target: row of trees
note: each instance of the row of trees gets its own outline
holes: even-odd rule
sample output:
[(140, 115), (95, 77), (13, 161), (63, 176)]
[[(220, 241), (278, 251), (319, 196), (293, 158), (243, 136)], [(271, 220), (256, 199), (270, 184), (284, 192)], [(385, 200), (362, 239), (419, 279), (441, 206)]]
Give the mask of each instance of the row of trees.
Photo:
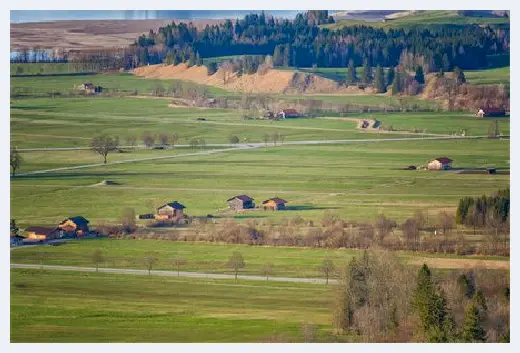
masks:
[(317, 23), (323, 23), (326, 14), (317, 16), (311, 12), (303, 14), (298, 14), (294, 20), (268, 18), (263, 14), (252, 14), (234, 22), (229, 20), (217, 25), (207, 26), (201, 31), (191, 24), (182, 23), (165, 26), (141, 36), (135, 41), (135, 47), (148, 49), (140, 52), (138, 65), (152, 63), (163, 58), (174, 51), (192, 52), (194, 56), (207, 57), (238, 55), (273, 55), (274, 66), (321, 67), (346, 67), (351, 59), (356, 67), (366, 63), (370, 66), (394, 67), (401, 63), (408, 69), (422, 66), (426, 73), (440, 70), (449, 71), (457, 66), (466, 69), (486, 68), (488, 55), (509, 54), (510, 33), (508, 27), (487, 25), (443, 26), (381, 29), (367, 26), (350, 26), (335, 30), (317, 27)]
[[(241, 223), (228, 219), (218, 222), (209, 218), (194, 218), (190, 220), (190, 227), (181, 232), (175, 229), (167, 233), (163, 232), (157, 235), (152, 232), (145, 233), (138, 231), (131, 235), (136, 238), (191, 241), (223, 242), (233, 244), (239, 244), (328, 248), (345, 248), (360, 249), (381, 248), (391, 250), (421, 251), (435, 253), (466, 255), (470, 254), (491, 255), (509, 255), (509, 228), (496, 223), (490, 224), (480, 231), (483, 237), (477, 240), (468, 237), (468, 230), (456, 228), (454, 216), (445, 212), (440, 212), (433, 219), (418, 210), (415, 215), (400, 223), (380, 214), (373, 223), (344, 221), (336, 215), (329, 213), (317, 224), (299, 217), (283, 219), (281, 223), (276, 225), (267, 220), (251, 220)], [(153, 220), (147, 227), (155, 227)]]

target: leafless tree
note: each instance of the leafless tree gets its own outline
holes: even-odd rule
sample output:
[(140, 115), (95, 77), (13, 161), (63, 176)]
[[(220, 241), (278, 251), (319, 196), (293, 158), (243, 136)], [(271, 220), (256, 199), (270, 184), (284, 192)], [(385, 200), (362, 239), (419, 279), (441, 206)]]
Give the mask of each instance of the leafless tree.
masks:
[(122, 226), (124, 230), (128, 233), (132, 233), (136, 228), (136, 217), (135, 210), (132, 208), (125, 208), (122, 213), (121, 220)]
[(155, 137), (150, 133), (149, 132), (145, 132), (142, 137), (143, 142), (147, 148), (148, 146), (149, 148), (153, 146), (155, 141)]
[(16, 147), (11, 147), (10, 152), (10, 165), (12, 172), (12, 176), (15, 176), (16, 171), (20, 166), (22, 162), (23, 161), (21, 156)]
[(320, 267), (321, 272), (326, 276), (326, 284), (328, 284), (330, 275), (335, 271), (335, 266), (333, 262), (330, 258), (325, 258), (323, 261), (322, 265)]
[(96, 273), (98, 270), (100, 262), (101, 264), (104, 260), (104, 257), (100, 249), (95, 249), (92, 255), (92, 260), (96, 267)]
[(272, 263), (268, 263), (270, 262), (266, 263), (265, 263), (263, 268), (262, 270), (262, 274), (266, 276), (266, 280), (268, 280), (269, 276), (272, 272), (273, 267)]
[(107, 164), (107, 156), (109, 153), (117, 150), (119, 142), (117, 137), (113, 137), (106, 135), (100, 135), (102, 136), (97, 136), (92, 139), (90, 148), (91, 147), (92, 151), (101, 155), (104, 159), (104, 163)]
[(235, 279), (237, 280), (239, 270), (245, 267), (245, 262), (241, 253), (237, 251), (235, 251), (229, 258), (227, 263), (227, 267), (231, 268), (235, 273)]
[(180, 136), (176, 133), (175, 133), (170, 136), (170, 139), (171, 143), (174, 147), (176, 145), (180, 138)]
[(169, 140), (169, 136), (166, 134), (159, 134), (159, 140), (161, 144), (161, 145), (165, 146), (168, 145)]
[(416, 220), (414, 219), (407, 219), (402, 226), (402, 230), (405, 241), (407, 245), (407, 249), (411, 249), (415, 251), (418, 250), (419, 236), (419, 228)]
[(129, 146), (131, 148), (135, 148), (136, 146), (137, 139), (135, 135), (129, 135), (126, 140), (127, 146)]
[(264, 134), (264, 137), (265, 147), (267, 147), (267, 145), (270, 139), (270, 135), (268, 134)]
[(279, 136), (278, 133), (273, 133), (271, 138), (272, 138), (274, 144), (276, 147), (276, 144), (278, 140)]
[(145, 256), (144, 260), (146, 267), (149, 273), (149, 275), (151, 275), (151, 271), (152, 269), (156, 264), (158, 260), (157, 253), (155, 252), (150, 252)]
[(375, 222), (375, 226), (377, 230), (377, 240), (380, 245), (383, 244), (384, 240), (393, 230), (396, 226), (396, 222), (387, 218), (387, 217), (382, 214), (381, 214), (379, 215), (378, 215)]
[(199, 139), (198, 145), (199, 145), (201, 149), (205, 149), (206, 145), (206, 141), (203, 139)]
[(179, 277), (180, 275), (180, 267), (186, 265), (188, 261), (183, 258), (179, 257), (176, 257), (171, 260), (171, 262), (172, 266), (177, 269), (178, 275)]
[(192, 138), (189, 142), (190, 147), (194, 150), (196, 149), (199, 143), (199, 140), (195, 138)]

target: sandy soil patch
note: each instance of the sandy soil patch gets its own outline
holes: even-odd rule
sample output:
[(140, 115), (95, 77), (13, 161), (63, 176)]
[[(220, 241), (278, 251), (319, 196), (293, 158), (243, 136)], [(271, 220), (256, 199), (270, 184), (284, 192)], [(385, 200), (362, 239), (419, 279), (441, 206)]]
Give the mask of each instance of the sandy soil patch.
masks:
[(254, 93), (297, 94), (310, 94), (339, 93), (348, 94), (360, 89), (349, 87), (345, 87), (341, 86), (335, 81), (312, 74), (293, 71), (272, 69), (263, 75), (256, 74), (245, 74), (241, 76), (234, 74), (226, 75), (220, 68), (214, 75), (209, 75), (206, 66), (195, 66), (189, 67), (185, 64), (171, 65), (161, 64), (157, 65), (145, 66), (137, 68), (132, 71), (135, 75), (148, 78), (171, 79), (175, 79), (189, 81), (221, 88), (231, 91)]
[(424, 258), (410, 258), (407, 263), (411, 265), (417, 265), (419, 266), (425, 263), (430, 267), (434, 268), (449, 269), (483, 268), (488, 269), (493, 269), (510, 270), (510, 261), (491, 260), (469, 259), (461, 259), (439, 258)]

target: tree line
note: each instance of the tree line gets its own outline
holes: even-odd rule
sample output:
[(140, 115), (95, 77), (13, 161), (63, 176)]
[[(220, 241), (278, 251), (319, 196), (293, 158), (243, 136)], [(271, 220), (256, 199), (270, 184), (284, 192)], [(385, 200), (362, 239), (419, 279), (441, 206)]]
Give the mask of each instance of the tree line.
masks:
[(316, 22), (314, 12), (299, 13), (294, 20), (269, 18), (264, 13), (247, 15), (243, 18), (235, 21), (227, 20), (223, 23), (206, 27), (201, 31), (190, 23), (174, 23), (140, 36), (133, 45), (139, 53), (137, 65), (160, 63), (167, 57), (196, 61), (200, 58), (235, 55), (273, 55), (274, 66), (316, 67), (346, 67), (351, 60), (356, 67), (365, 65), (388, 67), (402, 64), (408, 69), (414, 69), (418, 66), (422, 66), (425, 72), (450, 71), (455, 67), (466, 69), (477, 69), (487, 67), (487, 55), (509, 54), (510, 36), (509, 27), (466, 25), (442, 25), (422, 27), (381, 29), (368, 26), (354, 26), (333, 30), (317, 26), (328, 16), (325, 10)]

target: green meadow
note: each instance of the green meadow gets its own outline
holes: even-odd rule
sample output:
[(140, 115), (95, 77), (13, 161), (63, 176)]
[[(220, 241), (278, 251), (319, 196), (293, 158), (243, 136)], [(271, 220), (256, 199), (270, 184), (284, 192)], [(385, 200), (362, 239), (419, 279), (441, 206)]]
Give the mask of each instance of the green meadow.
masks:
[(332, 337), (332, 311), (329, 304), (332, 297), (331, 288), (309, 284), (281, 283), (246, 281), (182, 279), (169, 277), (116, 275), (97, 273), (82, 273), (39, 270), (22, 270), (12, 269), (10, 279), (11, 297), (10, 306), (11, 328), (11, 342), (64, 343), (156, 342), (183, 343), (204, 341), (210, 343), (229, 342), (270, 342), (277, 339), (286, 342), (303, 342), (301, 325), (307, 322), (317, 326), (317, 341), (348, 341), (348, 337)]

